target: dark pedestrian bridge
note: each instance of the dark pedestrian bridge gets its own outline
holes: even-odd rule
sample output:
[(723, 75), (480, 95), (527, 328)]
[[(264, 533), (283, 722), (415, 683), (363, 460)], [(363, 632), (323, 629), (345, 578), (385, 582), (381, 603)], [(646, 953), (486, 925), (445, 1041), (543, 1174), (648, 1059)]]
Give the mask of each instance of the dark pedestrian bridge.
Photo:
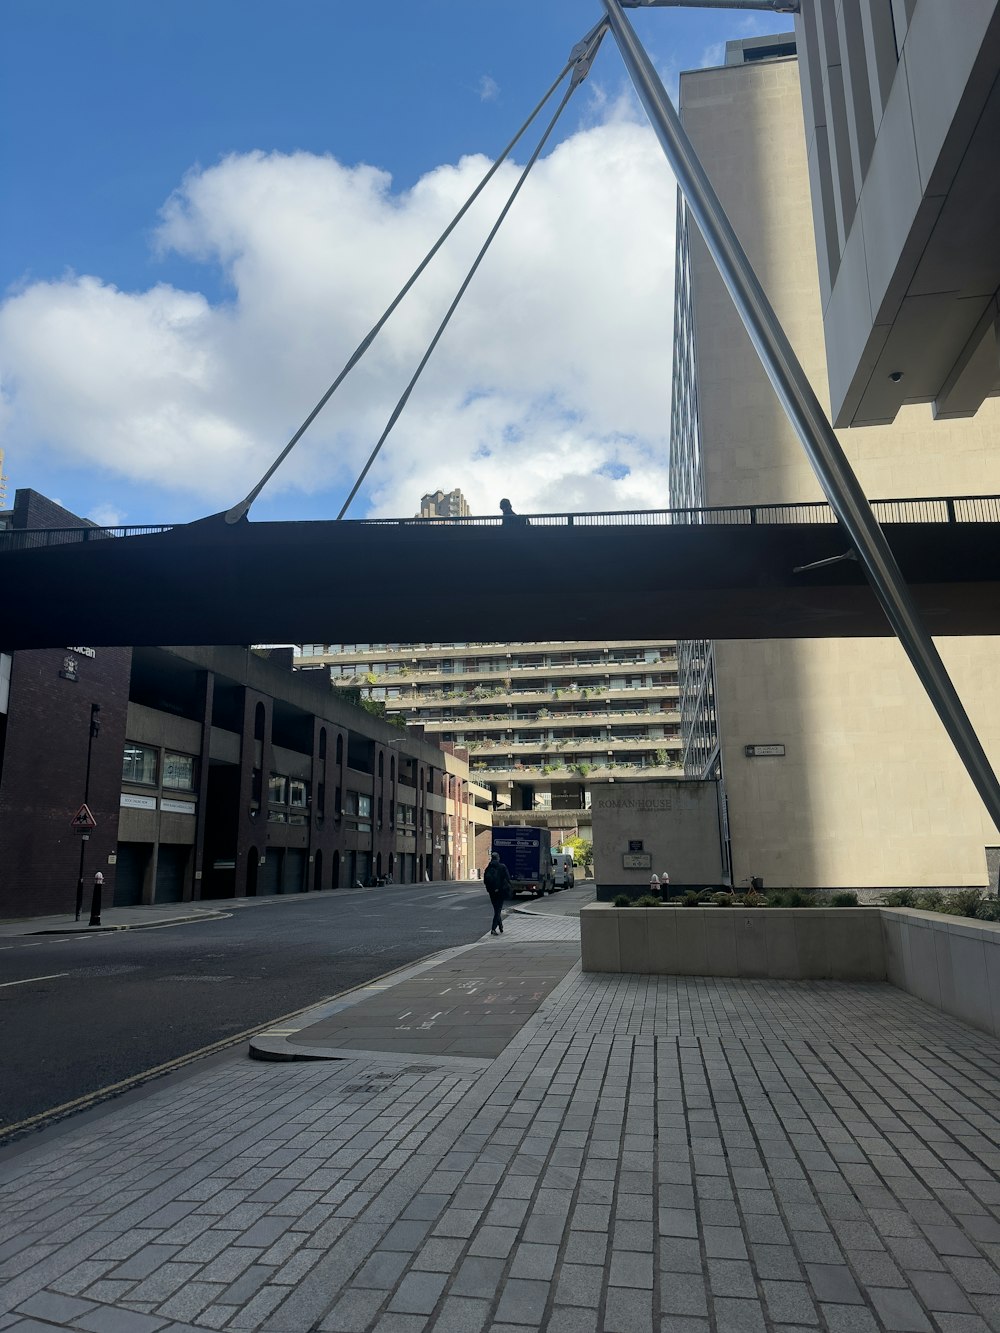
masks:
[[(850, 543), (827, 505), (820, 503), (624, 513), (532, 515), (525, 526), (502, 525), (499, 518), (227, 523), (222, 515), (174, 527), (0, 531), (1, 647), (7, 650), (70, 645), (238, 644), (296, 642), (601, 640), (627, 637), (728, 639), (891, 636), (891, 631), (856, 561), (845, 557)], [(875, 512), (932, 635), (974, 635), (1000, 633), (1000, 496), (873, 502)]]

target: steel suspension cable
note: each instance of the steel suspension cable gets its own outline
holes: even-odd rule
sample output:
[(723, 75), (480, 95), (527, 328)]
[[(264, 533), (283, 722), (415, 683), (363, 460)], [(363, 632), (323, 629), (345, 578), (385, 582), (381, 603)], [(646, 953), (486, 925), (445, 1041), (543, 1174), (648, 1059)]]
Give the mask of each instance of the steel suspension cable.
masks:
[(362, 340), (340, 372), (259, 481), (243, 500), (232, 507), (225, 514), (226, 522), (232, 524), (243, 518), (268, 482), (349, 374), (360, 361), (386, 323), (511, 153), (569, 72), (579, 65), (581, 47), (592, 45), (596, 35), (604, 33), (607, 22), (604, 18), (573, 49), (565, 65), (513, 137), (497, 157), (481, 180), (376, 323)]
[(520, 175), (512, 191), (429, 344), (414, 373), (399, 399), (383, 431), (337, 516), (338, 521), (342, 520), (410, 397), (414, 388), (501, 226), (509, 213), (530, 172), (544, 148), (571, 96), (589, 71), (590, 65), (604, 35), (605, 28), (602, 24), (574, 50), (586, 44), (588, 49), (582, 53), (571, 82)]

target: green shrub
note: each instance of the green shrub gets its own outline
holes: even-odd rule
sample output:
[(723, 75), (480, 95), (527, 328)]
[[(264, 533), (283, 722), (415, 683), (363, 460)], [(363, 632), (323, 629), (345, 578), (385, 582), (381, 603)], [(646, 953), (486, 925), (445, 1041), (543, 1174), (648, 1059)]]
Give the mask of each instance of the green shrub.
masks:
[(831, 901), (832, 906), (843, 907), (858, 906), (858, 897), (856, 893), (852, 891), (840, 891), (832, 896)]
[(636, 899), (635, 905), (642, 907), (657, 907), (661, 905), (660, 899), (652, 894), (645, 894)]
[(975, 918), (982, 899), (981, 891), (977, 889), (964, 889), (945, 896), (939, 911), (945, 914)]
[(986, 896), (980, 900), (976, 910), (976, 915), (977, 919), (995, 922), (1000, 921), (1000, 898), (993, 896)]
[(766, 900), (767, 907), (781, 907), (785, 906), (785, 894), (775, 891), (767, 893)]
[(687, 907), (699, 905), (701, 901), (701, 894), (693, 890), (689, 890), (685, 892), (682, 901), (682, 905)]
[(784, 897), (784, 905), (787, 907), (794, 907), (798, 908), (811, 907), (815, 905), (816, 900), (813, 895), (803, 893), (798, 890), (792, 889)]
[(922, 910), (935, 912), (940, 911), (945, 896), (938, 890), (927, 890), (917, 895), (913, 904), (915, 908)]
[(751, 888), (742, 897), (738, 899), (740, 905), (750, 908), (755, 908), (764, 906), (766, 902), (765, 898), (755, 889)]
[(617, 894), (612, 901), (612, 905), (616, 907), (630, 907), (632, 904), (632, 900), (630, 896), (625, 894)]
[(905, 888), (884, 894), (880, 900), (880, 905), (892, 907), (915, 907), (917, 895), (913, 889)]
[(728, 892), (720, 891), (712, 894), (711, 901), (720, 906), (734, 906), (736, 901), (734, 895)]

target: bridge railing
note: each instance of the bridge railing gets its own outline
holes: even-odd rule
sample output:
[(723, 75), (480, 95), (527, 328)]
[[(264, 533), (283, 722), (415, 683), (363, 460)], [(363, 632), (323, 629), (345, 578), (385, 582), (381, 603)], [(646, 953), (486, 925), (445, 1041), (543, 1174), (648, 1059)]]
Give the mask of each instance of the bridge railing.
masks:
[[(684, 525), (834, 525), (838, 521), (827, 501), (801, 503), (727, 506), (699, 508), (671, 508), (631, 511), (532, 514), (523, 516), (532, 527), (638, 527)], [(881, 523), (931, 523), (1000, 522), (1000, 496), (988, 496), (887, 499), (871, 501), (876, 519)], [(501, 515), (437, 518), (373, 519), (357, 520), (364, 524), (396, 527), (436, 525), (499, 527), (505, 525)]]
[[(635, 527), (693, 525), (759, 526), (778, 525), (834, 525), (838, 521), (826, 501), (802, 503), (570, 513), (531, 514), (523, 516), (531, 527)], [(876, 519), (882, 524), (911, 523), (1000, 523), (1000, 496), (994, 495), (873, 500), (871, 504)], [(116, 538), (164, 533), (181, 524), (17, 530), (0, 528), (0, 551), (18, 551)], [(410, 527), (437, 526), (498, 528), (504, 526), (504, 519), (499, 515), (436, 518), (381, 518), (344, 521), (349, 526)]]
[(50, 529), (10, 529), (0, 528), (0, 551), (22, 551), (62, 545), (85, 543), (113, 538), (153, 534), (169, 531), (176, 525), (132, 525), (115, 527), (100, 527), (96, 526)]

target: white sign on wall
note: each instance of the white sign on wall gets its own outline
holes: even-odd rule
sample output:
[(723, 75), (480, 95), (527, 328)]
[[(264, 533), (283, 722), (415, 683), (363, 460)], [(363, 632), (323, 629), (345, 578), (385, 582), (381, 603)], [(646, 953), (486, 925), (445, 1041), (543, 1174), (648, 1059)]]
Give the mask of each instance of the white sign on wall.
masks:
[(160, 811), (193, 815), (197, 812), (195, 803), (191, 802), (162, 798), (160, 802)]
[(156, 797), (127, 794), (122, 794), (120, 798), (120, 804), (122, 808), (156, 810)]

